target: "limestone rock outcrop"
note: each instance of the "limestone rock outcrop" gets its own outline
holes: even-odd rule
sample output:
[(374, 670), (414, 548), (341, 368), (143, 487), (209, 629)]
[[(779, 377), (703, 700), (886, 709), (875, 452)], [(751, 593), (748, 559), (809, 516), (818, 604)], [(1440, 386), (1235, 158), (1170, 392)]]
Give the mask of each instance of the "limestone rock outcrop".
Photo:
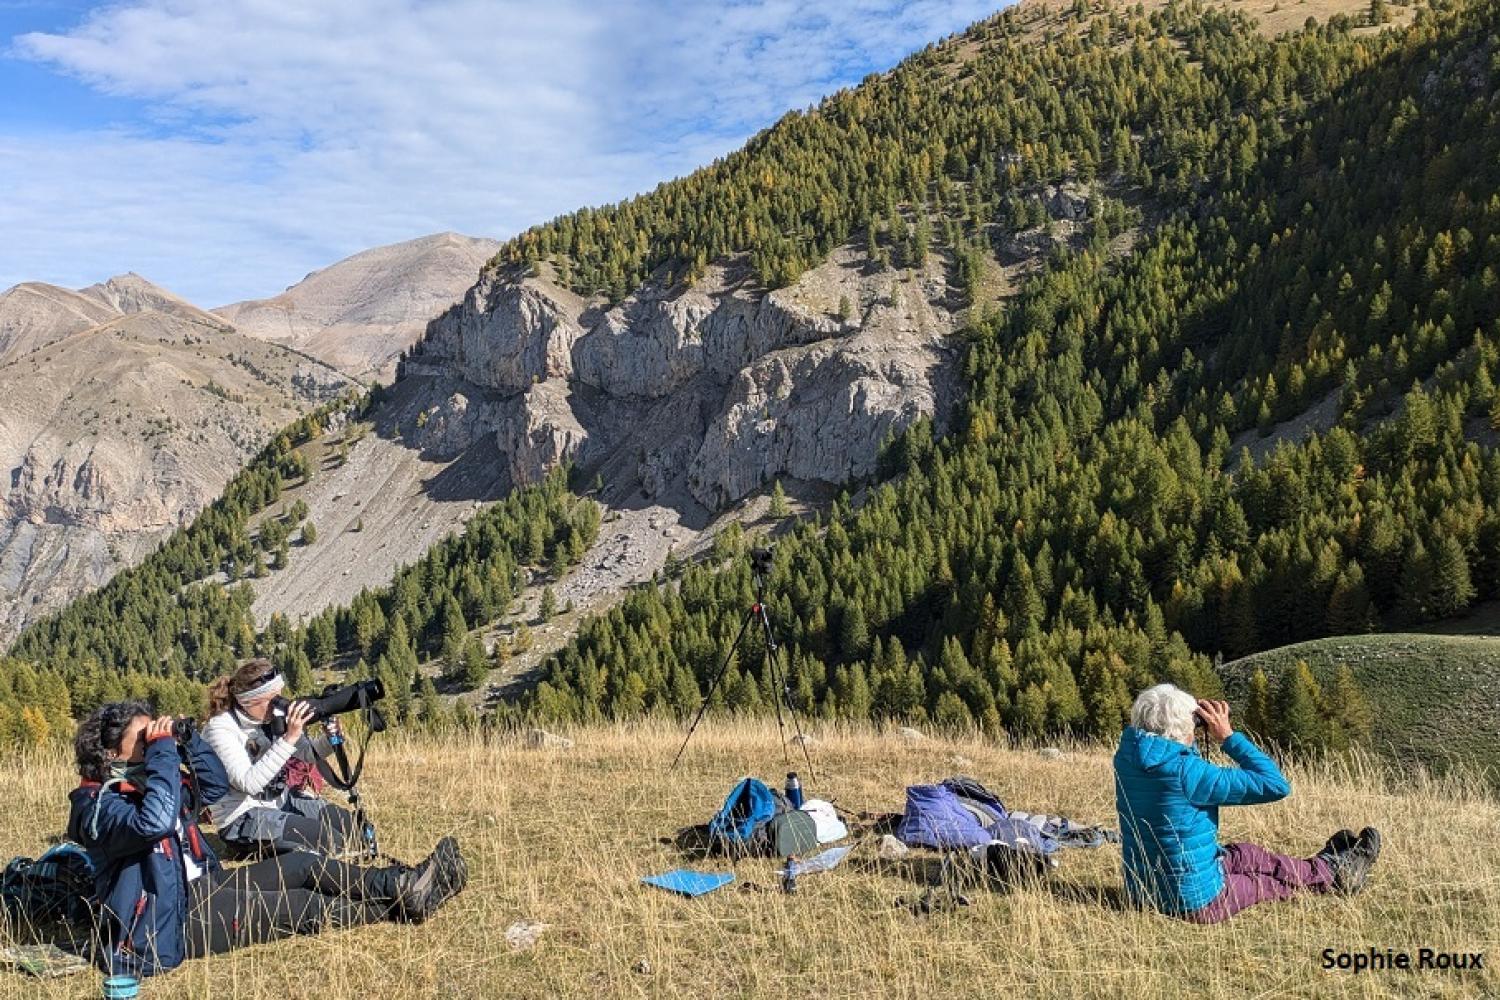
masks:
[[(404, 367), (404, 374), (434, 378), (443, 392), (458, 384), (461, 407), (451, 397), (435, 404), (418, 441), (424, 446), (467, 447), (482, 429), (492, 434), (514, 483), (533, 482), (561, 463), (610, 469), (612, 478), (634, 481), (645, 497), (719, 510), (781, 476), (838, 484), (873, 473), (881, 444), (914, 421), (928, 416), (944, 422), (954, 390), (953, 351), (944, 338), (955, 326), (941, 260), (918, 272), (874, 268), (857, 252), (846, 248), (787, 288), (767, 292), (755, 283), (743, 261), (722, 261), (690, 288), (653, 279), (613, 308), (584, 300), (552, 283), (547, 273), (486, 272), (461, 302), (435, 321)], [(470, 396), (488, 400), (481, 418)]]

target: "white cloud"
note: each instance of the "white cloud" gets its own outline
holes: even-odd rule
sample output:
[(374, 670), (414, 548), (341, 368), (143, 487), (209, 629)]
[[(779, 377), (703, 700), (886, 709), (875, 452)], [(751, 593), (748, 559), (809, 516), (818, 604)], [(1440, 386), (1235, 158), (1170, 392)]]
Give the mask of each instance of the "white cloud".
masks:
[(23, 35), (13, 41), (14, 53), (75, 77), (101, 92), (145, 101), (147, 116), (109, 130), (0, 136), (0, 287), (31, 278), (77, 285), (132, 268), (203, 304), (269, 294), (314, 268), (366, 247), (445, 229), (502, 237), (562, 212), (627, 196), (724, 154), (789, 108), (800, 107), (993, 10), (994, 3), (876, 0), (801, 5), (780, 0), (716, 3), (448, 0), (328, 0), (300, 5), (273, 0), (138, 0), (99, 9), (67, 33)]

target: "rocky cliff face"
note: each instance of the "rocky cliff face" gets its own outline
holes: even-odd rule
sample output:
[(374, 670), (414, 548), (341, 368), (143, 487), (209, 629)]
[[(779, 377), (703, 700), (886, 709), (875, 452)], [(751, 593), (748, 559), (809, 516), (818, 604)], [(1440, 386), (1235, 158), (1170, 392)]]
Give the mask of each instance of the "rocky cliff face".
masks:
[(743, 262), (720, 264), (691, 288), (652, 282), (612, 309), (585, 301), (540, 277), (487, 272), (459, 304), (434, 322), (404, 373), (450, 390), (432, 404), (414, 440), (436, 454), (453, 454), (492, 434), (514, 482), (532, 482), (563, 461), (608, 471), (613, 484), (627, 482), (651, 501), (717, 510), (783, 476), (838, 484), (873, 472), (881, 444), (924, 415), (944, 423), (954, 392), (953, 351), (943, 340), (955, 325), (943, 263), (936, 255), (922, 272), (873, 269), (858, 253), (845, 249), (789, 287), (769, 292), (757, 287)]

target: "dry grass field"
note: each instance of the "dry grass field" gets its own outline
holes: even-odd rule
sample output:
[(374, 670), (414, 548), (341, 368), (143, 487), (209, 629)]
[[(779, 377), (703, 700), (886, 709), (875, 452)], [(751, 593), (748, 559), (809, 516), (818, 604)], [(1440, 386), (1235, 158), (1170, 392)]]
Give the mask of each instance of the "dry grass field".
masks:
[[(660, 837), (710, 816), (736, 777), (750, 772), (775, 781), (785, 770), (773, 724), (721, 723), (700, 730), (675, 777), (665, 772), (680, 732), (667, 726), (582, 729), (574, 749), (545, 751), (463, 737), (432, 739), (396, 736), (375, 745), (364, 780), (387, 851), (414, 860), (446, 832), (459, 836), (472, 870), (469, 888), (427, 925), (359, 928), (261, 946), (184, 966), (144, 985), (151, 998), (587, 997), (943, 997), (1011, 993), (1041, 997), (1495, 996), (1500, 982), (1500, 801), (1476, 782), (1394, 775), (1369, 762), (1291, 766), (1294, 795), (1278, 805), (1224, 811), (1223, 834), (1306, 854), (1338, 826), (1373, 824), (1385, 831), (1386, 849), (1369, 891), (1351, 900), (1324, 897), (1256, 908), (1217, 928), (1200, 928), (1120, 907), (1118, 847), (1064, 852), (1060, 868), (1040, 884), (971, 893), (971, 905), (917, 918), (894, 903), (918, 895), (934, 859), (914, 851), (907, 862), (881, 862), (866, 840), (835, 873), (804, 877), (795, 896), (779, 893), (771, 861), (739, 862), (737, 883), (691, 902), (641, 885), (638, 878), (685, 863)], [(1015, 809), (1063, 813), (1081, 821), (1115, 823), (1108, 748), (1077, 748), (1056, 760), (971, 739), (906, 742), (891, 734), (821, 733), (807, 790), (854, 812), (901, 809), (904, 785), (966, 772), (983, 780)], [(72, 782), (66, 760), (58, 755), (15, 763), (0, 824), (0, 855), (35, 854), (64, 821), (64, 797)], [(1484, 951), (1489, 968), (1479, 973), (1333, 973), (1319, 968), (1322, 950), (1370, 948)], [(0, 972), (0, 996), (97, 997), (96, 974), (42, 982)], [(521, 919), (549, 925), (533, 950), (517, 951), (505, 944), (505, 930)], [(721, 860), (695, 867), (727, 870)]]

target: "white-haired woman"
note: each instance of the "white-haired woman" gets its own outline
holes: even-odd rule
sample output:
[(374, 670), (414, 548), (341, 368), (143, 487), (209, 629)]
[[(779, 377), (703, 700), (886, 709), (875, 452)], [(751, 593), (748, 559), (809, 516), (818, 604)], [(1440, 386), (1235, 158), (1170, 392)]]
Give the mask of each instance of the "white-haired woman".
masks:
[[(1363, 888), (1380, 848), (1379, 832), (1367, 827), (1357, 836), (1347, 830), (1338, 831), (1314, 857), (1299, 860), (1250, 843), (1218, 844), (1218, 808), (1227, 805), (1250, 805), (1276, 801), (1290, 794), (1290, 784), (1274, 762), (1229, 723), (1229, 706), (1223, 701), (1200, 700), (1168, 683), (1143, 690), (1132, 707), (1131, 725), (1124, 730), (1114, 760), (1126, 890), (1132, 902), (1198, 923), (1216, 923), (1255, 903), (1286, 899), (1301, 892), (1353, 894)], [(1237, 767), (1213, 765), (1194, 750), (1194, 731), (1199, 722)]]

